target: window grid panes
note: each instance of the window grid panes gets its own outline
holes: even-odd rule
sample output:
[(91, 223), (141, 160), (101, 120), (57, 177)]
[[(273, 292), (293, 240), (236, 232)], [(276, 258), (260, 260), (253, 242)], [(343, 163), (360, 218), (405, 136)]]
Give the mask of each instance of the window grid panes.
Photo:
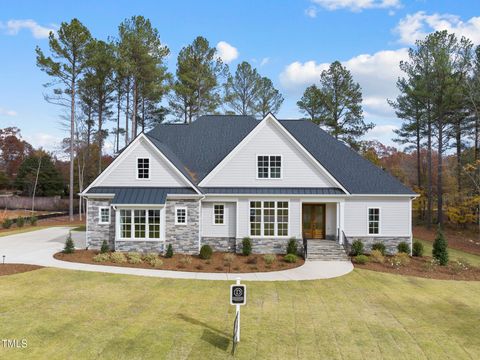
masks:
[(110, 208), (101, 208), (100, 211), (100, 222), (103, 223), (109, 223), (110, 221)]
[(251, 236), (260, 236), (261, 234), (261, 221), (262, 213), (261, 202), (257, 201), (254, 201), (250, 202), (250, 232)]
[(137, 169), (138, 179), (149, 179), (149, 158), (138, 158), (137, 161)]
[(275, 234), (275, 202), (271, 202), (269, 201), (263, 203), (263, 221), (264, 227), (263, 232), (264, 236), (274, 236)]
[(160, 238), (160, 210), (148, 210), (148, 220), (149, 234), (149, 238), (157, 239)]
[(380, 211), (380, 209), (378, 208), (370, 208), (368, 211), (368, 226), (369, 234), (379, 234)]
[(130, 238), (131, 236), (131, 219), (132, 221), (131, 214), (131, 210), (120, 210), (120, 237), (123, 238)]
[(184, 208), (180, 208), (176, 209), (176, 220), (177, 224), (186, 224), (186, 211), (188, 211)]
[(119, 226), (120, 238), (125, 239), (131, 238), (138, 239), (145, 239), (149, 238), (154, 239), (160, 239), (160, 233), (161, 213), (160, 209), (139, 209), (135, 210), (129, 209), (121, 209), (119, 212)]
[(259, 179), (268, 178), (272, 178), (274, 179), (281, 178), (281, 156), (277, 155), (267, 156), (262, 155), (257, 157), (257, 175)]
[(288, 236), (288, 202), (277, 202), (277, 232), (278, 236)]
[(134, 237), (137, 238), (145, 238), (146, 236), (146, 221), (145, 210), (134, 210)]
[(267, 156), (258, 156), (257, 162), (258, 168), (258, 178), (268, 178), (269, 176), (269, 157)]
[(273, 201), (250, 201), (250, 236), (288, 236), (288, 202), (284, 201), (275, 202)]
[(281, 176), (281, 156), (270, 156), (270, 178), (280, 178)]
[(217, 204), (219, 205), (214, 205), (214, 224), (224, 224), (224, 205), (222, 204)]

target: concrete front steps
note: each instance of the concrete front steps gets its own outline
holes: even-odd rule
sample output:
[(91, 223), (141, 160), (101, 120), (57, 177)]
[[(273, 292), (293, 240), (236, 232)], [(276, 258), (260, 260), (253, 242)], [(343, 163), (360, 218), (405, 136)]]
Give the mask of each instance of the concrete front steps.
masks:
[(328, 240), (316, 240), (307, 240), (307, 260), (335, 261), (348, 261), (349, 259), (342, 245), (338, 244), (336, 241)]

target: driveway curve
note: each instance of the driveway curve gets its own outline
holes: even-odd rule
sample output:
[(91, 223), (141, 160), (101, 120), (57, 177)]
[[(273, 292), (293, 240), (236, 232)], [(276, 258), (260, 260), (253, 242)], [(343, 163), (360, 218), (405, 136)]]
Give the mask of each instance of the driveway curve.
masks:
[[(52, 258), (55, 253), (62, 250), (70, 227), (54, 227), (35, 231), (0, 237), (0, 256), (5, 255), (5, 263), (21, 263), (66, 269), (121, 274), (182, 279), (217, 280), (233, 280), (239, 277), (246, 281), (288, 281), (311, 280), (334, 278), (347, 274), (353, 270), (353, 264), (349, 261), (306, 261), (304, 265), (293, 269), (271, 272), (241, 273), (209, 273), (130, 268), (88, 264), (67, 262)], [(75, 242), (81, 244), (81, 238)]]

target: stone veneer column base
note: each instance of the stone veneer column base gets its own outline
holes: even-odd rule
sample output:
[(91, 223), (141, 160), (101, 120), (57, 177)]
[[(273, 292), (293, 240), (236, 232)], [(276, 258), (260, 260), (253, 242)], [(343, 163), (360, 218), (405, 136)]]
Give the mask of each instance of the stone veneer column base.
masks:
[[(252, 242), (252, 252), (258, 254), (285, 254), (287, 249), (288, 241), (289, 243), (290, 238), (251, 238)], [(304, 253), (303, 248), (303, 239), (296, 238), (298, 254), (301, 255)], [(236, 242), (236, 252), (241, 253), (243, 248), (242, 243), (243, 239), (237, 237)]]
[(374, 237), (364, 236), (348, 236), (347, 239), (346, 249), (349, 254), (351, 245), (354, 241), (359, 240), (363, 242), (365, 252), (368, 253), (370, 252), (373, 244), (378, 243), (383, 243), (386, 247), (386, 253), (392, 255), (398, 252), (397, 247), (400, 242), (405, 242), (409, 244), (411, 250), (412, 246), (410, 236), (397, 236), (399, 237), (391, 236), (378, 236)]
[(236, 239), (233, 237), (202, 237), (201, 241), (201, 245), (208, 245), (212, 247), (213, 251), (224, 252), (235, 252), (236, 243)]
[(116, 241), (115, 246), (115, 251), (130, 252), (151, 252), (160, 253), (164, 251), (164, 241)]

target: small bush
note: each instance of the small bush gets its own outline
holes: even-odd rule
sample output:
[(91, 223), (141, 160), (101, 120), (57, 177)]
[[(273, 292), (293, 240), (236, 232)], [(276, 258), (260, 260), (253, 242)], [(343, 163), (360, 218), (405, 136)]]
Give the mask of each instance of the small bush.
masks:
[(245, 256), (249, 256), (252, 252), (252, 241), (249, 237), (245, 237), (242, 241), (242, 254)]
[(110, 251), (110, 248), (107, 241), (105, 240), (103, 240), (100, 251), (101, 254), (106, 253)]
[(295, 237), (293, 237), (288, 241), (287, 248), (287, 254), (292, 254), (297, 255), (298, 251), (298, 249), (297, 242)]
[(108, 262), (110, 259), (110, 255), (107, 253), (99, 253), (93, 257), (93, 261), (96, 262)]
[(385, 258), (381, 251), (379, 250), (372, 250), (370, 255), (370, 259), (372, 262), (379, 263), (384, 263), (385, 259)]
[(449, 260), (447, 240), (445, 238), (442, 230), (440, 226), (440, 224), (437, 231), (437, 235), (433, 243), (432, 256), (439, 261), (439, 264), (443, 266), (447, 265)]
[(249, 257), (246, 262), (248, 264), (257, 264), (258, 258), (256, 257)]
[(400, 242), (397, 246), (398, 253), (401, 253), (410, 254), (410, 245), (406, 242)]
[(264, 261), (266, 265), (272, 265), (276, 260), (276, 256), (272, 254), (268, 254), (264, 255)]
[(191, 257), (188, 256), (184, 256), (179, 259), (179, 264), (183, 267), (184, 267), (192, 263), (192, 261)]
[(25, 224), (25, 218), (24, 218), (20, 216), (16, 219), (16, 223), (17, 227), (22, 228)]
[(63, 248), (63, 253), (68, 254), (70, 254), (74, 252), (75, 250), (74, 243), (71, 236), (71, 235), (70, 231), (69, 234), (66, 240), (64, 250)]
[(369, 260), (369, 258), (365, 255), (361, 254), (353, 257), (353, 262), (357, 264), (366, 264)]
[(433, 258), (431, 260), (424, 263), (423, 266), (424, 270), (430, 272), (434, 272), (439, 265), (439, 261)]
[(152, 267), (159, 268), (163, 266), (163, 261), (157, 257), (155, 258), (150, 260), (149, 263)]
[(204, 260), (210, 259), (212, 255), (213, 251), (211, 247), (208, 245), (203, 245), (200, 250), (200, 252), (199, 257)]
[(352, 242), (350, 254), (352, 256), (364, 255), (364, 245), (362, 241), (360, 240), (356, 240)]
[(289, 263), (296, 263), (297, 261), (297, 255), (293, 254), (288, 254), (284, 256), (284, 260)]
[(422, 257), (424, 252), (424, 247), (423, 245), (420, 241), (416, 240), (413, 242), (412, 251), (412, 255), (416, 257)]
[(379, 251), (380, 251), (381, 255), (385, 256), (386, 254), (386, 247), (384, 243), (377, 242), (372, 245), (372, 252), (376, 250)]
[(32, 216), (29, 218), (29, 222), (31, 226), (36, 226), (37, 224), (38, 218), (36, 216)]
[(8, 229), (12, 226), (13, 222), (11, 219), (7, 218), (3, 221), (2, 226), (4, 229)]
[(148, 263), (149, 263), (157, 259), (158, 259), (158, 257), (156, 253), (151, 252), (143, 255), (143, 260)]
[(126, 263), (127, 261), (127, 259), (124, 253), (119, 252), (115, 252), (110, 254), (110, 260), (114, 263)]
[(142, 263), (142, 258), (140, 253), (136, 252), (129, 252), (128, 254), (127, 252), (127, 257), (128, 263), (133, 264), (137, 264)]
[(232, 264), (235, 259), (235, 254), (231, 253), (228, 253), (224, 255), (223, 259), (228, 265)]
[(168, 244), (167, 250), (165, 254), (165, 257), (168, 258), (172, 258), (174, 253), (173, 254), (173, 249), (172, 244)]
[(456, 274), (457, 274), (463, 271), (467, 271), (471, 266), (469, 262), (467, 260), (459, 258), (451, 262), (450, 263), (450, 269)]
[(409, 264), (410, 262), (410, 258), (408, 254), (403, 252), (399, 252), (399, 253), (389, 259), (390, 263), (391, 266), (397, 269), (401, 267), (403, 267)]

